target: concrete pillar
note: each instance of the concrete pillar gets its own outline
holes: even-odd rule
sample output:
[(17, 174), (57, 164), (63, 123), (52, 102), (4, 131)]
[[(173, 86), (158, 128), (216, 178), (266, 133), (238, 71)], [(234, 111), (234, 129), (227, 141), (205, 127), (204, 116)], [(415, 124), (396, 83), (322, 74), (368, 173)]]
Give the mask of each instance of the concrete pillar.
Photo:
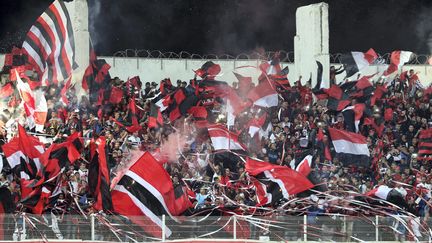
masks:
[(312, 87), (314, 87), (316, 83), (317, 69), (316, 61), (320, 61), (324, 67), (323, 74), (323, 82), (320, 87), (329, 87), (329, 69), (330, 65), (329, 52), (329, 37), (328, 14), (328, 4), (324, 3), (317, 3), (298, 8), (296, 12), (296, 35), (294, 38), (295, 72), (297, 77), (302, 76), (302, 82), (304, 85), (312, 73)]
[(75, 83), (75, 87), (80, 94), (82, 90), (81, 83), (84, 73), (89, 64), (89, 45), (90, 37), (88, 29), (89, 29), (88, 14), (88, 7), (87, 0), (75, 0), (71, 2), (64, 2), (67, 8), (72, 22), (72, 27), (74, 32), (75, 48), (75, 57), (76, 63), (80, 66), (73, 72), (72, 79), (72, 83)]

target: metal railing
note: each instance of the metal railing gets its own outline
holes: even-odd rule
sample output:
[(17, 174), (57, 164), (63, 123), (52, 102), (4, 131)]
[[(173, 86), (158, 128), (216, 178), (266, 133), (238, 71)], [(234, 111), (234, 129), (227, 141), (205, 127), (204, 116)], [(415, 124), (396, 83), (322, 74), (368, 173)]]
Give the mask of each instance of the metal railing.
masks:
[(232, 239), (237, 240), (244, 239), (264, 241), (332, 241), (337, 242), (360, 241), (387, 241), (412, 240), (426, 242), (431, 242), (429, 227), (431, 226), (432, 221), (424, 222), (419, 219), (415, 219), (408, 217), (352, 217), (340, 215), (328, 216), (297, 216), (275, 215), (268, 217), (256, 217), (238, 216), (180, 217), (176, 220), (163, 216), (158, 218), (160, 227), (145, 217), (124, 218), (120, 216), (93, 214), (86, 218), (80, 215), (62, 215), (47, 214), (39, 216), (26, 214), (19, 215), (4, 215), (0, 225), (5, 241), (22, 241), (32, 239), (38, 239), (47, 240), (51, 239), (66, 240), (101, 241), (119, 242), (144, 241), (163, 241), (193, 239), (220, 239), (225, 240)]

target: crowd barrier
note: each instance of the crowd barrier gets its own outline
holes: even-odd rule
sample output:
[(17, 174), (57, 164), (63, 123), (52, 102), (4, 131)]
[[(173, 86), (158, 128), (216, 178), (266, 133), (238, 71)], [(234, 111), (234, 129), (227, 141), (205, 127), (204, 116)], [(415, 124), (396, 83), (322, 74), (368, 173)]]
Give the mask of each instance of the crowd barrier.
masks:
[[(408, 240), (426, 242), (431, 242), (430, 231), (431, 221), (426, 222), (422, 219), (407, 217), (383, 217), (379, 216), (369, 217), (355, 217), (338, 215), (328, 216), (297, 216), (275, 215), (265, 217), (231, 216), (218, 217), (214, 216), (202, 217), (180, 217), (176, 220), (163, 216), (159, 218), (162, 228), (162, 233), (159, 227), (148, 227), (142, 217), (126, 218), (119, 216), (95, 214), (87, 216), (77, 215), (62, 215), (47, 214), (41, 215), (19, 214), (17, 215), (1, 215), (0, 240), (17, 242), (21, 241), (30, 242), (34, 241), (65, 242), (71, 241), (136, 242), (161, 242), (173, 241), (180, 242), (187, 239), (202, 240), (217, 239), (225, 242), (246, 240), (253, 241), (275, 241), (279, 242), (302, 241), (352, 242), (375, 241), (389, 241)], [(134, 224), (137, 220), (141, 221), (141, 226)]]

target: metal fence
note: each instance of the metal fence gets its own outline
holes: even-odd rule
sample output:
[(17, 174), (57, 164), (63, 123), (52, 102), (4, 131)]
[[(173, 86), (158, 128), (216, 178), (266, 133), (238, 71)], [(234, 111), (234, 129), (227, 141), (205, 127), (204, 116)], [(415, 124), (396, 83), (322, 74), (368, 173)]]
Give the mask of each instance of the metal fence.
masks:
[[(237, 55), (223, 54), (206, 54), (204, 55), (191, 53), (186, 51), (177, 52), (165, 52), (158, 50), (132, 49), (125, 49), (127, 50), (118, 51), (113, 54), (113, 57), (136, 57), (147, 58), (170, 59), (181, 59), (224, 60), (268, 60), (272, 58), (276, 52), (275, 51), (242, 53)], [(409, 63), (415, 65), (428, 64), (432, 56), (425, 54), (416, 54)], [(294, 51), (286, 51), (283, 50), (279, 51), (280, 62), (294, 63)], [(391, 53), (387, 53), (383, 54), (378, 54), (377, 64), (388, 63), (390, 62)], [(334, 54), (329, 54), (330, 58), (330, 63), (339, 64), (341, 59), (342, 53), (336, 53)]]
[(422, 222), (418, 219), (399, 217), (351, 217), (335, 215), (331, 217), (273, 215), (269, 217), (253, 217), (233, 216), (217, 217), (213, 216), (205, 217), (182, 217), (175, 221), (168, 217), (159, 217), (162, 229), (144, 217), (126, 218), (119, 216), (109, 216), (97, 214), (91, 215), (86, 218), (80, 215), (60, 215), (49, 214), (38, 216), (26, 214), (19, 215), (2, 215), (3, 219), (0, 225), (4, 236), (3, 240), (14, 241), (22, 241), (32, 239), (38, 239), (47, 240), (52, 239), (65, 240), (102, 241), (118, 242), (147, 241), (161, 241), (195, 239), (219, 239), (226, 240), (233, 239), (238, 240), (243, 239), (267, 241), (332, 241), (337, 242), (414, 240), (425, 242), (431, 242), (429, 227), (432, 222)]

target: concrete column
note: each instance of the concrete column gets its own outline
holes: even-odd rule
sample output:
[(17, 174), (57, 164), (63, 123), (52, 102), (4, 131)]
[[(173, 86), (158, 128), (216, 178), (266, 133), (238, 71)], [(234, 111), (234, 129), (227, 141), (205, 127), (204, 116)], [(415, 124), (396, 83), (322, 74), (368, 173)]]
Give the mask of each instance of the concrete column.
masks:
[(324, 3), (317, 3), (298, 8), (296, 12), (296, 35), (294, 38), (295, 70), (297, 78), (301, 75), (303, 84), (304, 85), (312, 73), (312, 87), (316, 85), (317, 69), (316, 61), (320, 61), (323, 66), (323, 82), (320, 87), (329, 87), (329, 69), (330, 65), (329, 52), (329, 37), (328, 14), (328, 4)]
[(75, 0), (71, 2), (64, 2), (67, 8), (72, 22), (72, 27), (74, 32), (75, 48), (75, 58), (76, 62), (79, 66), (73, 73), (72, 79), (72, 83), (75, 83), (75, 87), (78, 93), (82, 93), (81, 81), (83, 77), (85, 71), (89, 64), (89, 45), (90, 37), (88, 29), (89, 24), (88, 19), (88, 7), (87, 0)]

